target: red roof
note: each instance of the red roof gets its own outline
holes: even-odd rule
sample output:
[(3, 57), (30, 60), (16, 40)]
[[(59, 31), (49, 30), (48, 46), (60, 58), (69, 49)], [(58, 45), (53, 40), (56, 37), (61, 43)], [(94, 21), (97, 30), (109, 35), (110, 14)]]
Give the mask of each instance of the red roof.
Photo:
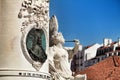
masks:
[(87, 80), (120, 80), (120, 57), (118, 56), (112, 56), (114, 57), (110, 57), (92, 66), (87, 68), (88, 69), (86, 69), (82, 71), (78, 73), (80, 74), (87, 74)]

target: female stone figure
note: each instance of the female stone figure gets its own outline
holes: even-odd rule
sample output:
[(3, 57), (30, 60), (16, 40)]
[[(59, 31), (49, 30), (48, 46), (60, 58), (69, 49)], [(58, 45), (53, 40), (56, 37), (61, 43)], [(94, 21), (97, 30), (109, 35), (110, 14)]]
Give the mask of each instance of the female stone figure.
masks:
[[(54, 44), (51, 48), (50, 46), (50, 55), (49, 59), (51, 66), (55, 68), (55, 71), (59, 74), (56, 74), (56, 76), (60, 75), (59, 76), (61, 79), (58, 80), (67, 80), (68, 79), (69, 80), (73, 78), (71, 75), (72, 75), (72, 73), (70, 69), (70, 64), (68, 58), (69, 60), (69, 55), (66, 49), (64, 49), (63, 45), (65, 40), (64, 39), (62, 35), (62, 33), (58, 32), (60, 33), (56, 33), (54, 36), (53, 34)], [(79, 41), (76, 40), (75, 48), (73, 50), (73, 54), (75, 49), (77, 50), (79, 49), (77, 49), (79, 45)]]
[[(53, 76), (55, 80), (74, 80), (74, 77), (72, 77), (72, 73), (70, 69), (70, 65), (69, 61), (70, 57), (69, 59), (69, 54), (67, 50), (63, 47), (63, 45), (65, 41), (63, 37), (62, 33), (58, 32), (57, 29), (58, 31), (58, 26), (55, 27), (56, 24), (55, 23), (58, 23), (55, 21), (57, 21), (55, 16), (52, 17), (52, 21), (53, 23), (54, 21), (54, 25), (51, 26), (53, 27), (49, 29), (51, 29), (50, 32), (50, 50), (49, 55), (48, 59), (49, 57), (50, 68), (50, 72)], [(79, 41), (77, 40), (75, 40), (75, 45), (74, 49), (70, 51), (72, 54), (78, 51), (79, 45)]]

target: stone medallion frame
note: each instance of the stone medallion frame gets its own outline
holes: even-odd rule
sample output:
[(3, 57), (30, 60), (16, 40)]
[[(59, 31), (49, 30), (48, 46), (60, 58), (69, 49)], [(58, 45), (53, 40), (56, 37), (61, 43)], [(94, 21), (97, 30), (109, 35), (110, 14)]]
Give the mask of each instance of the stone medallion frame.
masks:
[(45, 52), (47, 56), (47, 44), (48, 46), (47, 39), (47, 33), (45, 29), (43, 28), (45, 27), (39, 27), (31, 25), (32, 26), (27, 27), (22, 31), (21, 44), (21, 48), (25, 57), (28, 61), (30, 63), (31, 63), (34, 68), (38, 71), (39, 71), (39, 70), (43, 64), (44, 63), (42, 63), (38, 61), (33, 60), (30, 55), (27, 49), (26, 40), (29, 33), (33, 28), (36, 29), (42, 30), (44, 32), (46, 41), (46, 48)]
[(34, 61), (31, 57), (28, 51), (26, 44), (26, 38), (29, 33), (31, 29), (36, 28), (34, 29), (39, 29), (43, 30), (45, 36), (46, 42), (46, 51), (45, 49), (46, 56), (49, 50), (48, 48), (49, 46), (49, 32), (48, 34), (49, 30), (49, 0), (23, 0), (22, 4), (21, 2), (21, 7), (18, 14), (18, 18), (21, 19), (21, 25), (22, 23), (21, 28), (22, 35), (21, 38), (21, 48), (25, 57), (32, 65), (37, 71), (40, 69), (43, 63), (41, 63), (38, 61)]

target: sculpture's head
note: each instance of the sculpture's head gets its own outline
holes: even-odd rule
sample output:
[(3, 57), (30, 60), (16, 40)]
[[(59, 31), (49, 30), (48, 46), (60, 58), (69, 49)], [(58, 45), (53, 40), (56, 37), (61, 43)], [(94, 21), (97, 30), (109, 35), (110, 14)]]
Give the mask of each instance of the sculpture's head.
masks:
[(52, 36), (54, 44), (58, 44), (59, 43), (64, 44), (65, 40), (61, 32), (58, 32), (56, 33)]

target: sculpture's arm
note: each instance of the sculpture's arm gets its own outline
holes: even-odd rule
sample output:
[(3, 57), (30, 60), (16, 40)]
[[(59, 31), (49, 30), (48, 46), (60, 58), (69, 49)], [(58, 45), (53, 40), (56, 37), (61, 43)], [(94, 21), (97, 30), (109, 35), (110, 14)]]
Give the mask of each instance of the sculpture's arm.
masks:
[(75, 44), (74, 48), (73, 49), (73, 53), (77, 53), (79, 49), (79, 40), (74, 40)]
[(67, 50), (69, 55), (69, 60), (73, 58), (73, 55), (77, 53), (79, 49), (79, 40), (74, 39), (76, 40), (74, 40), (75, 45), (73, 49), (71, 49)]

